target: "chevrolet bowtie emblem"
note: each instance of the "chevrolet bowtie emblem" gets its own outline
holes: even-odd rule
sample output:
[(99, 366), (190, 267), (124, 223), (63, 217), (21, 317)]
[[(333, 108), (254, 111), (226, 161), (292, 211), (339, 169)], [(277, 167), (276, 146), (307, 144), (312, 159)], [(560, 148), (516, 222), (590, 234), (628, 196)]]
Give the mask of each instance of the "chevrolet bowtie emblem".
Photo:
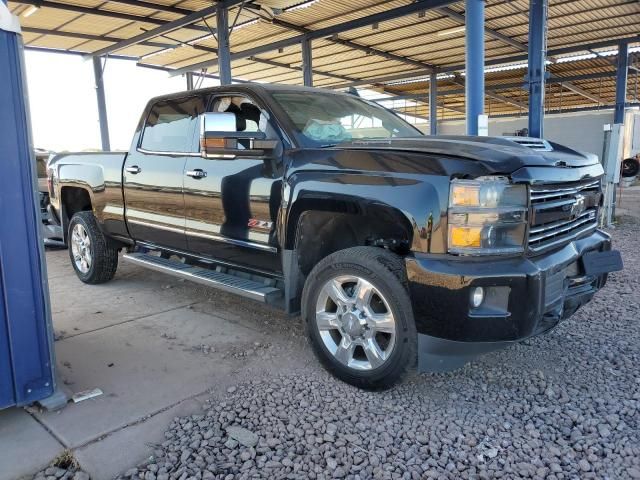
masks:
[(575, 197), (575, 201), (571, 208), (571, 217), (576, 218), (580, 216), (584, 212), (586, 208), (584, 195), (578, 194)]

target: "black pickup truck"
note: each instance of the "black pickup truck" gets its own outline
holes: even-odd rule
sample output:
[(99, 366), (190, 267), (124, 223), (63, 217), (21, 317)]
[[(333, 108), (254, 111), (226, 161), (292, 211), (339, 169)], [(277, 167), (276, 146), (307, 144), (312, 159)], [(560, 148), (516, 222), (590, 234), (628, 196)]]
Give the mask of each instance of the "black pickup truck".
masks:
[(585, 304), (604, 285), (608, 272), (622, 268), (620, 253), (611, 250), (610, 237), (597, 228), (603, 170), (595, 155), (583, 154), (545, 140), (517, 137), (427, 137), (390, 111), (354, 95), (301, 87), (244, 84), (179, 93), (152, 99), (144, 110), (128, 153), (61, 154), (49, 162), (51, 202), (66, 236), (73, 268), (84, 283), (100, 283), (113, 279), (121, 249), (125, 260), (282, 308), (292, 314), (302, 313), (311, 343), (320, 361), (339, 378), (364, 388), (389, 387), (417, 366), (421, 370), (442, 370), (457, 367), (477, 355), (547, 331)]

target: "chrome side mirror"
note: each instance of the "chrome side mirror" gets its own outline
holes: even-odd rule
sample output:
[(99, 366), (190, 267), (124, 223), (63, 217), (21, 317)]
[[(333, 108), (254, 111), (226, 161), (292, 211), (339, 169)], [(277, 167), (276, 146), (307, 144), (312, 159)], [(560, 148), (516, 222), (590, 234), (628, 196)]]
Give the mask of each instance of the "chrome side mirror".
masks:
[(200, 132), (200, 150), (203, 158), (221, 158), (232, 159), (239, 155), (254, 156), (264, 156), (269, 154), (281, 143), (277, 140), (266, 140), (264, 132), (236, 132), (236, 117), (234, 113), (218, 112), (209, 112), (201, 115)]

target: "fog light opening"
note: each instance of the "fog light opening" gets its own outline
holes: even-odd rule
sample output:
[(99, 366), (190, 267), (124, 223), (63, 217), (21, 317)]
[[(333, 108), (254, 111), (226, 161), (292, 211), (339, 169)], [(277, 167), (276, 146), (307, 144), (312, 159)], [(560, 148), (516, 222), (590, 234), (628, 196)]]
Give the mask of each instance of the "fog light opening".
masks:
[(484, 300), (485, 294), (484, 288), (482, 287), (476, 287), (472, 289), (471, 294), (471, 304), (473, 308), (477, 308), (480, 307)]

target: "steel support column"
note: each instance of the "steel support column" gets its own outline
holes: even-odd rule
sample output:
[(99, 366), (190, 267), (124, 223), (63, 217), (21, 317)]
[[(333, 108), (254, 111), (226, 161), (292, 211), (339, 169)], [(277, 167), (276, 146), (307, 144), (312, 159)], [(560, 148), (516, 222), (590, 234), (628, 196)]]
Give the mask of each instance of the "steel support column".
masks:
[(104, 69), (101, 57), (92, 57), (97, 101), (99, 120), (101, 143), (102, 151), (110, 151), (110, 143), (107, 114), (104, 84), (103, 79)]
[(465, 13), (466, 23), (466, 105), (466, 130), (468, 135), (479, 135), (479, 116), (484, 114), (484, 0), (466, 0), (466, 9)]
[(308, 37), (304, 37), (301, 43), (302, 55), (302, 59), (303, 81), (305, 86), (313, 86), (312, 54), (312, 48), (311, 41)]
[(18, 19), (9, 12), (5, 0), (0, 0), (0, 158), (2, 169), (0, 176), (0, 207), (3, 217), (0, 227), (0, 408), (15, 405), (26, 405), (49, 396), (54, 392), (53, 361), (53, 331), (50, 318), (49, 300), (43, 242), (39, 232), (41, 225), (37, 195), (37, 179), (31, 134), (23, 54), (23, 45)]
[(228, 10), (223, 2), (218, 2), (216, 13), (217, 29), (218, 51), (218, 65), (220, 81), (221, 85), (228, 85), (232, 83), (230, 56), (229, 30), (228, 25)]
[(628, 44), (626, 43), (619, 44), (617, 65), (616, 84), (616, 99), (614, 115), (614, 124), (620, 124), (624, 123), (624, 118), (626, 102), (627, 88), (628, 62)]
[(527, 75), (529, 95), (529, 112), (528, 123), (529, 133), (530, 137), (543, 138), (545, 84), (546, 40), (548, 0), (530, 0), (529, 25), (528, 71)]
[(187, 72), (185, 75), (187, 87), (188, 92), (189, 91), (194, 90), (194, 77), (193, 72)]
[(438, 108), (437, 101), (437, 76), (434, 72), (430, 75), (429, 90), (429, 113), (430, 135), (437, 135), (437, 122), (438, 124), (437, 115)]

